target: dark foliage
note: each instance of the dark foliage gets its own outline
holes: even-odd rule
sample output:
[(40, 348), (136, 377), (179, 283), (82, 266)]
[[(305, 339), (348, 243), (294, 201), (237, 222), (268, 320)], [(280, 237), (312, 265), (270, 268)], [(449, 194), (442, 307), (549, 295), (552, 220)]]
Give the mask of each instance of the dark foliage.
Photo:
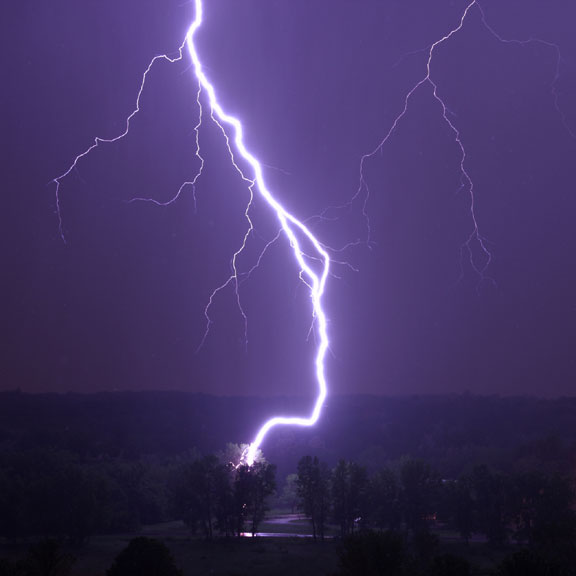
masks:
[(97, 512), (95, 494), (98, 488), (94, 479), (83, 470), (73, 456), (63, 452), (34, 450), (21, 453), (9, 453), (1, 455), (0, 482), (0, 535), (8, 537), (20, 537), (32, 535), (39, 535), (57, 537), (68, 537), (76, 544), (82, 543), (93, 531)]
[(469, 562), (463, 558), (452, 554), (443, 554), (434, 558), (430, 566), (426, 572), (426, 576), (470, 576), (471, 572), (471, 567)]
[(46, 539), (33, 544), (29, 549), (25, 558), (17, 561), (13, 561), (6, 559), (0, 559), (0, 576), (68, 576), (71, 572), (75, 559), (72, 555), (62, 550), (60, 545), (56, 540)]
[(387, 529), (396, 530), (400, 529), (402, 518), (402, 511), (400, 495), (401, 489), (397, 476), (393, 470), (388, 468), (382, 468), (376, 472), (369, 478), (368, 491), (368, 522), (379, 529)]
[(317, 457), (305, 456), (298, 462), (297, 477), (297, 486), (298, 494), (301, 500), (304, 513), (308, 516), (311, 522), (314, 538), (320, 537), (323, 540), (325, 533), (325, 529), (330, 509), (330, 486), (331, 476), (330, 471), (325, 463), (321, 462)]
[(341, 576), (399, 576), (406, 573), (407, 566), (411, 561), (404, 540), (399, 533), (391, 531), (383, 532), (364, 531), (347, 537), (342, 543), (339, 555)]
[(231, 488), (228, 469), (226, 465), (220, 463), (215, 456), (207, 456), (185, 464), (176, 472), (171, 489), (172, 507), (177, 516), (183, 520), (194, 534), (200, 529), (205, 537), (212, 538), (218, 509), (230, 507), (225, 505), (231, 497)]
[(177, 568), (173, 558), (169, 550), (165, 544), (157, 540), (143, 537), (139, 537), (130, 541), (127, 547), (120, 552), (107, 572), (107, 576), (182, 576), (182, 572)]
[[(315, 535), (323, 537), (328, 521), (336, 522), (343, 537), (363, 527), (406, 531), (415, 557), (429, 560), (435, 552), (427, 533), (437, 525), (457, 530), (465, 542), (477, 537), (486, 538), (493, 547), (522, 544), (548, 558), (561, 558), (564, 565), (572, 561), (576, 527), (571, 465), (574, 461), (576, 429), (576, 401), (463, 397), (385, 399), (364, 398), (334, 399), (330, 409), (341, 418), (336, 429), (322, 423), (313, 430), (283, 431), (271, 435), (267, 453), (272, 455), (282, 445), (281, 466), (294, 473), (295, 468), (287, 466), (298, 448), (314, 446), (313, 456), (300, 458), (289, 501), (292, 507), (296, 491)], [(96, 394), (91, 396), (0, 393), (0, 537), (12, 539), (50, 537), (81, 546), (91, 535), (133, 530), (144, 524), (179, 518), (205, 537), (240, 534), (244, 529), (255, 531), (263, 518), (267, 497), (275, 487), (275, 467), (231, 468), (224, 460), (188, 449), (193, 444), (212, 445), (215, 441), (190, 422), (197, 434), (182, 441), (183, 420), (192, 412), (199, 421), (234, 413), (229, 401), (180, 393)], [(356, 422), (345, 441), (337, 443), (347, 422)], [(270, 410), (270, 405), (260, 399), (251, 410)], [(335, 459), (355, 450), (357, 460)], [(220, 434), (220, 423), (209, 428)], [(322, 442), (329, 428), (330, 442)]]
[[(555, 561), (546, 558), (537, 552), (530, 550), (522, 550), (512, 554), (503, 560), (496, 571), (497, 576), (560, 576), (564, 573)], [(573, 570), (570, 574), (574, 574)]]
[(331, 486), (332, 516), (334, 521), (340, 528), (340, 535), (344, 537), (352, 533), (356, 527), (367, 521), (368, 513), (368, 477), (366, 469), (356, 463), (340, 460), (332, 472), (331, 479)]
[(70, 573), (75, 560), (73, 556), (63, 551), (57, 541), (53, 540), (44, 540), (32, 545), (24, 562), (26, 576), (68, 576)]
[(508, 474), (494, 471), (486, 466), (478, 466), (457, 480), (441, 480), (437, 472), (428, 463), (408, 458), (400, 461), (397, 473), (391, 468), (384, 468), (368, 477), (365, 469), (354, 463), (342, 461), (331, 471), (316, 457), (307, 456), (301, 459), (298, 466), (297, 487), (302, 509), (311, 521), (313, 534), (322, 536), (327, 510), (340, 529), (340, 535), (344, 537), (360, 527), (404, 531), (409, 541), (415, 558), (421, 566), (427, 565), (436, 552), (439, 542), (432, 529), (442, 527), (459, 531), (463, 541), (468, 544), (473, 534), (486, 540), (491, 547), (498, 548), (517, 543), (523, 543), (552, 557), (561, 558), (564, 566), (576, 560), (576, 529), (575, 494), (570, 478), (536, 472)]
[(427, 525), (427, 519), (434, 515), (440, 486), (438, 475), (429, 464), (419, 460), (409, 458), (402, 461), (400, 470), (401, 492), (401, 502), (405, 524), (410, 531), (415, 532), (426, 530)]
[[(555, 399), (482, 397), (465, 395), (393, 398), (360, 396), (332, 397), (318, 425), (307, 430), (277, 429), (266, 444), (266, 457), (278, 466), (278, 476), (283, 477), (294, 471), (302, 454), (315, 454), (331, 468), (342, 458), (364, 464), (371, 473), (407, 454), (433, 464), (443, 478), (456, 478), (475, 464), (484, 463), (506, 472), (542, 468), (551, 473), (569, 474), (576, 446), (576, 398)], [(150, 454), (172, 457), (196, 448), (203, 454), (215, 453), (231, 439), (251, 439), (253, 423), (263, 421), (273, 412), (304, 412), (309, 408), (305, 399), (224, 398), (175, 392), (101, 393), (88, 395), (26, 394), (18, 392), (0, 392), (0, 447), (23, 450), (53, 447), (74, 453), (82, 459), (107, 457), (134, 460)]]
[(275, 466), (264, 462), (256, 462), (252, 466), (242, 465), (235, 471), (234, 488), (234, 497), (238, 514), (239, 533), (244, 527), (244, 523), (248, 522), (249, 531), (255, 535), (267, 509), (267, 497), (273, 493), (276, 488), (275, 473)]
[(145, 521), (158, 521), (161, 517), (163, 504), (161, 482), (163, 473), (155, 477), (156, 464), (152, 462), (135, 462), (107, 459), (82, 461), (75, 455), (64, 451), (35, 449), (18, 452), (11, 450), (0, 454), (0, 537), (17, 538), (36, 536), (65, 538), (74, 545), (80, 545), (86, 542), (92, 534), (133, 530)]
[(223, 536), (240, 535), (243, 531), (247, 521), (250, 530), (255, 535), (267, 509), (267, 498), (275, 491), (275, 466), (265, 462), (257, 462), (251, 467), (244, 465), (236, 467), (228, 463), (222, 463), (216, 456), (210, 455), (183, 464), (175, 471), (170, 491), (171, 507), (176, 517), (183, 520), (193, 533), (199, 532), (208, 539), (213, 538), (216, 532)]
[(0, 576), (26, 576), (25, 567), (22, 562), (8, 560), (10, 559), (0, 558)]

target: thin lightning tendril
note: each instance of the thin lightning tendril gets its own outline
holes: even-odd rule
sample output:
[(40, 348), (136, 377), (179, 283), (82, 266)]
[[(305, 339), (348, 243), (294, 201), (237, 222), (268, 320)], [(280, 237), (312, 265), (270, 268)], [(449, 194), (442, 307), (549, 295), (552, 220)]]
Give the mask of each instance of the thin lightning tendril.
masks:
[(523, 40), (515, 39), (507, 39), (502, 36), (487, 22), (484, 10), (481, 5), (477, 3), (477, 6), (481, 14), (481, 19), (484, 26), (496, 40), (502, 43), (517, 45), (523, 47), (533, 44), (545, 46), (553, 50), (555, 54), (556, 63), (554, 76), (551, 83), (551, 93), (553, 98), (554, 106), (566, 131), (571, 137), (576, 139), (576, 132), (570, 127), (566, 115), (560, 106), (559, 101), (560, 94), (558, 93), (557, 84), (560, 78), (560, 70), (563, 59), (559, 45), (544, 39), (531, 37)]
[(93, 144), (85, 150), (76, 156), (74, 160), (67, 170), (59, 176), (52, 180), (55, 185), (56, 211), (58, 218), (59, 230), (62, 241), (66, 244), (66, 237), (64, 231), (61, 207), (60, 188), (63, 180), (73, 171), (77, 168), (79, 162), (101, 144), (108, 144), (120, 141), (128, 135), (132, 119), (140, 112), (140, 103), (148, 75), (156, 62), (162, 60), (173, 63), (181, 60), (183, 56), (182, 52), (186, 42), (183, 42), (178, 51), (178, 56), (172, 57), (163, 54), (155, 56), (150, 62), (143, 75), (140, 87), (137, 95), (135, 108), (126, 119), (125, 129), (122, 133), (112, 138), (105, 138), (95, 137)]
[[(372, 151), (365, 154), (360, 158), (359, 185), (352, 201), (364, 194), (362, 211), (368, 234), (367, 241), (370, 245), (371, 230), (367, 207), (370, 196), (370, 190), (364, 172), (365, 163), (377, 154), (382, 153), (384, 147), (396, 131), (398, 126), (408, 112), (410, 100), (422, 86), (429, 85), (432, 89), (433, 98), (440, 104), (443, 119), (453, 133), (460, 152), (460, 160), (459, 165), (462, 182), (462, 186), (466, 186), (470, 195), (470, 212), (472, 220), (472, 230), (461, 248), (462, 252), (467, 250), (472, 267), (481, 279), (485, 279), (485, 272), (491, 261), (491, 254), (486, 246), (485, 240), (480, 234), (475, 212), (475, 198), (473, 182), (466, 169), (465, 164), (467, 158), (465, 148), (460, 137), (460, 132), (448, 116), (448, 109), (444, 101), (438, 94), (438, 87), (432, 77), (431, 68), (435, 49), (447, 41), (462, 29), (466, 18), (472, 7), (476, 4), (476, 0), (472, 0), (467, 6), (461, 16), (458, 25), (441, 38), (433, 43), (427, 50), (426, 75), (414, 85), (405, 96), (402, 110), (395, 118), (390, 128), (383, 138)], [(477, 265), (474, 259), (471, 244), (475, 239), (486, 259), (482, 265)]]
[[(195, 16), (175, 57), (160, 55), (153, 58), (144, 72), (136, 100), (135, 108), (126, 120), (125, 131), (113, 138), (95, 138), (92, 145), (76, 157), (68, 169), (54, 180), (59, 229), (62, 240), (66, 242), (61, 211), (60, 188), (63, 180), (77, 168), (79, 162), (101, 144), (117, 142), (128, 135), (132, 119), (140, 110), (140, 101), (149, 73), (156, 61), (163, 60), (172, 63), (183, 60), (183, 50), (187, 49), (199, 87), (195, 97), (199, 108), (199, 120), (195, 127), (196, 155), (201, 164), (193, 179), (184, 183), (170, 200), (163, 202), (150, 198), (135, 198), (130, 201), (148, 201), (160, 206), (166, 206), (176, 201), (186, 186), (192, 186), (196, 205), (195, 187), (204, 167), (204, 158), (200, 155), (199, 132), (203, 117), (201, 95), (205, 95), (208, 101), (211, 119), (219, 128), (223, 134), (231, 162), (243, 181), (248, 184), (249, 198), (244, 214), (248, 226), (241, 244), (231, 258), (231, 276), (213, 291), (205, 308), (206, 330), (200, 346), (204, 343), (212, 323), (209, 312), (216, 296), (229, 285), (233, 285), (237, 303), (244, 321), (246, 337), (247, 319), (240, 301), (239, 291), (240, 277), (237, 266), (237, 261), (254, 229), (250, 214), (255, 191), (263, 198), (276, 215), (280, 225), (280, 230), (275, 238), (266, 244), (256, 263), (245, 275), (246, 279), (260, 263), (264, 254), (283, 232), (287, 237), (299, 270), (299, 278), (308, 287), (312, 304), (312, 317), (318, 333), (315, 361), (315, 371), (318, 393), (310, 417), (299, 417), (277, 416), (266, 421), (242, 456), (241, 462), (252, 466), (266, 435), (273, 428), (280, 425), (313, 426), (318, 419), (327, 395), (327, 385), (325, 373), (325, 357), (329, 346), (327, 328), (327, 319), (323, 304), (323, 298), (331, 262), (328, 251), (315, 236), (307, 225), (288, 212), (269, 190), (264, 180), (262, 165), (245, 145), (242, 124), (237, 118), (227, 114), (218, 101), (215, 90), (205, 74), (193, 38), (203, 22), (203, 0), (194, 0)], [(236, 160), (235, 151), (240, 159), (250, 167), (253, 177), (247, 177)], [(309, 255), (304, 252), (302, 246), (303, 240), (313, 248), (315, 254)]]
[[(184, 182), (173, 197), (168, 200), (163, 202), (151, 197), (135, 197), (128, 201), (129, 203), (138, 202), (149, 202), (159, 206), (165, 207), (170, 205), (177, 201), (186, 187), (191, 187), (193, 191), (194, 214), (197, 212), (197, 208), (196, 185), (203, 172), (205, 161), (201, 153), (200, 147), (199, 132), (202, 125), (203, 113), (203, 109), (201, 99), (201, 94), (202, 88), (200, 84), (196, 93), (196, 101), (198, 108), (198, 121), (194, 128), (195, 138), (195, 155), (199, 161), (199, 167), (192, 180)], [(182, 56), (182, 46), (180, 49), (180, 56), (175, 60), (181, 60)], [(146, 81), (144, 77), (143, 82)]]
[[(494, 284), (494, 280), (486, 273), (492, 261), (492, 255), (487, 246), (488, 240), (481, 234), (476, 214), (476, 197), (474, 183), (466, 168), (467, 158), (466, 149), (462, 141), (460, 131), (450, 118), (448, 107), (438, 92), (438, 86), (433, 78), (431, 69), (435, 50), (450, 39), (462, 29), (473, 7), (478, 9), (483, 26), (499, 42), (524, 46), (531, 44), (538, 44), (546, 46), (554, 50), (556, 57), (555, 74), (551, 84), (551, 91), (555, 108), (566, 130), (572, 137), (576, 138), (576, 134), (570, 127), (566, 117), (559, 104), (559, 96), (556, 86), (560, 76), (561, 55), (560, 48), (557, 44), (537, 38), (530, 38), (525, 40), (507, 39), (502, 36), (487, 22), (484, 10), (478, 0), (472, 0), (465, 8), (456, 27), (425, 49), (411, 52), (409, 55), (427, 51), (426, 74), (405, 94), (403, 107), (384, 136), (373, 150), (361, 156), (359, 168), (359, 184), (356, 192), (345, 207), (350, 207), (354, 201), (362, 197), (362, 212), (367, 232), (365, 244), (372, 246), (370, 220), (367, 207), (370, 199), (370, 190), (364, 172), (366, 162), (377, 154), (382, 154), (384, 147), (396, 132), (399, 125), (408, 112), (410, 100), (421, 87), (427, 85), (431, 87), (433, 97), (440, 106), (443, 120), (452, 132), (460, 153), (459, 166), (461, 181), (460, 190), (467, 189), (470, 199), (469, 211), (473, 227), (460, 249), (461, 257), (461, 279), (464, 274), (463, 263), (464, 255), (467, 254), (470, 265), (481, 281), (488, 281)], [(477, 246), (482, 257), (480, 263), (474, 255), (473, 245)], [(359, 244), (355, 242), (344, 247), (344, 249)]]

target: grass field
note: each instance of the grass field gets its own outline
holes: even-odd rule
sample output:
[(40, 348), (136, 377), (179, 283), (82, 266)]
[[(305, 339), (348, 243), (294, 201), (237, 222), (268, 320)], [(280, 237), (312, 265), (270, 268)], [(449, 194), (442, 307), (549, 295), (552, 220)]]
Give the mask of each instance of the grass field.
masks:
[[(183, 570), (184, 576), (268, 576), (309, 576), (335, 575), (338, 569), (338, 538), (328, 538), (322, 542), (305, 537), (310, 534), (310, 525), (303, 517), (290, 514), (272, 514), (260, 528), (262, 533), (273, 533), (275, 537), (217, 539), (211, 542), (198, 538), (192, 538), (188, 529), (180, 522), (170, 522), (147, 526), (137, 534), (121, 534), (95, 537), (85, 546), (73, 552), (77, 559), (73, 567), (72, 576), (104, 576), (116, 555), (136, 536), (145, 536), (161, 540), (169, 547), (178, 566)], [(505, 553), (494, 554), (483, 542), (475, 542), (468, 546), (447, 534), (440, 534), (440, 553), (448, 552), (464, 557), (474, 565), (473, 576), (486, 576)], [(26, 545), (0, 549), (0, 556), (16, 559), (26, 553)]]
[[(160, 525), (144, 531), (144, 535), (161, 539), (170, 549), (178, 565), (183, 571), (185, 576), (194, 576), (207, 575), (218, 576), (311, 575), (318, 576), (336, 573), (337, 567), (337, 556), (335, 541), (316, 542), (308, 538), (294, 537), (219, 539), (212, 542), (190, 538), (186, 530), (171, 523), (163, 529)], [(118, 552), (126, 546), (132, 535), (94, 538), (79, 554), (73, 571), (73, 576), (103, 576)]]

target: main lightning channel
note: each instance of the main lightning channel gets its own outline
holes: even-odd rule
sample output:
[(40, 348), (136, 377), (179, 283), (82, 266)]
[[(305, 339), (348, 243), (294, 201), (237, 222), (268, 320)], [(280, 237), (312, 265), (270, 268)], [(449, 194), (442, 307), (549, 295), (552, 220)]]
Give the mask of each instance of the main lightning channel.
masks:
[[(262, 165), (247, 148), (244, 142), (242, 125), (239, 119), (226, 113), (219, 103), (213, 86), (206, 76), (193, 39), (203, 21), (203, 0), (194, 0), (195, 16), (175, 57), (160, 55), (154, 57), (145, 70), (136, 100), (136, 106), (127, 118), (123, 132), (112, 138), (96, 137), (91, 145), (75, 157), (72, 163), (64, 173), (52, 180), (55, 185), (56, 207), (61, 238), (66, 243), (61, 212), (60, 188), (63, 181), (77, 168), (80, 161), (101, 145), (117, 142), (128, 136), (132, 120), (140, 111), (141, 99), (148, 75), (157, 61), (179, 62), (183, 59), (183, 51), (187, 48), (199, 87), (195, 97), (199, 108), (199, 120), (195, 127), (196, 143), (196, 155), (201, 165), (193, 179), (182, 184), (175, 196), (166, 202), (161, 202), (151, 198), (134, 198), (129, 202), (146, 201), (165, 207), (178, 199), (184, 187), (191, 186), (195, 194), (195, 186), (202, 173), (205, 161), (200, 153), (199, 134), (203, 116), (200, 95), (202, 91), (207, 95), (211, 118), (221, 130), (224, 137), (232, 165), (247, 184), (250, 192), (250, 200), (244, 213), (249, 225), (240, 247), (234, 254), (232, 261), (233, 275), (213, 291), (205, 310), (207, 325), (200, 347), (207, 336), (211, 322), (208, 312), (216, 295), (231, 283), (235, 284), (236, 299), (246, 325), (246, 318), (239, 299), (236, 259), (242, 252), (253, 229), (249, 211), (252, 204), (254, 191), (260, 194), (279, 220), (280, 228), (275, 238), (266, 245), (257, 262), (249, 271), (247, 277), (258, 266), (265, 252), (278, 238), (282, 232), (286, 234), (299, 268), (299, 278), (309, 288), (312, 305), (313, 324), (317, 326), (317, 346), (315, 358), (315, 373), (318, 392), (310, 417), (276, 416), (265, 422), (258, 431), (254, 440), (244, 452), (238, 465), (245, 464), (252, 465), (267, 434), (274, 427), (284, 425), (305, 427), (314, 425), (318, 419), (327, 396), (327, 384), (325, 372), (325, 359), (329, 345), (326, 314), (322, 302), (331, 264), (328, 252), (305, 224), (288, 212), (269, 190), (264, 181)], [(249, 165), (253, 172), (252, 179), (246, 176), (236, 160), (235, 153)], [(316, 253), (305, 253), (301, 247), (301, 240), (307, 242)], [(321, 271), (317, 272), (308, 262), (312, 262)], [(230, 127), (230, 134), (224, 127)], [(231, 140), (235, 148), (233, 153)]]
[[(314, 317), (317, 323), (319, 340), (315, 361), (316, 377), (318, 388), (318, 395), (310, 417), (297, 417), (277, 416), (270, 419), (260, 428), (254, 440), (242, 456), (242, 461), (251, 466), (254, 462), (258, 450), (270, 430), (275, 427), (281, 425), (312, 426), (317, 422), (327, 395), (327, 385), (325, 373), (325, 359), (329, 343), (327, 329), (327, 320), (322, 301), (330, 268), (330, 257), (319, 241), (305, 224), (289, 213), (272, 194), (264, 181), (262, 165), (247, 148), (244, 142), (242, 125), (239, 119), (226, 113), (219, 103), (213, 86), (205, 75), (193, 38), (203, 22), (203, 7), (202, 0), (195, 0), (195, 17), (186, 35), (186, 43), (197, 79), (207, 95), (212, 112), (221, 124), (229, 126), (232, 131), (232, 137), (236, 150), (241, 158), (251, 167), (256, 191), (260, 194), (275, 213), (280, 223), (281, 228), (288, 238), (295, 258), (300, 269), (300, 275), (304, 283), (309, 287)], [(321, 264), (321, 270), (318, 274), (307, 262), (299, 240), (299, 234), (307, 239), (313, 247)]]

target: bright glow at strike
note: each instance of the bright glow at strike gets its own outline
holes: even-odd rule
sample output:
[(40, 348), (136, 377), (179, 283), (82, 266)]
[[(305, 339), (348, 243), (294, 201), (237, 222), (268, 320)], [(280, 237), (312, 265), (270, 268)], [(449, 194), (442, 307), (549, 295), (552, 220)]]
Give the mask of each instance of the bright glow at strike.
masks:
[[(172, 63), (183, 59), (183, 49), (187, 48), (199, 86), (196, 98), (200, 112), (199, 121), (195, 128), (196, 136), (196, 156), (200, 161), (200, 168), (193, 180), (182, 185), (173, 199), (166, 203), (146, 198), (135, 198), (163, 205), (176, 201), (185, 185), (195, 186), (205, 164), (198, 145), (198, 131), (202, 122), (203, 111), (199, 93), (204, 92), (207, 96), (210, 108), (210, 116), (223, 132), (232, 164), (244, 180), (249, 183), (250, 199), (245, 212), (248, 228), (240, 248), (234, 254), (232, 260), (233, 274), (227, 281), (213, 291), (206, 308), (207, 329), (203, 342), (208, 332), (211, 322), (208, 312), (216, 294), (230, 283), (234, 284), (239, 308), (246, 321), (238, 296), (238, 278), (236, 268), (236, 259), (243, 250), (252, 228), (249, 212), (252, 202), (254, 190), (259, 193), (273, 211), (289, 241), (297, 264), (300, 270), (300, 279), (309, 288), (316, 331), (317, 345), (315, 360), (315, 373), (318, 391), (313, 409), (309, 417), (276, 416), (265, 422), (243, 455), (240, 463), (253, 464), (259, 448), (270, 430), (279, 425), (313, 426), (317, 421), (327, 395), (327, 386), (325, 372), (325, 358), (328, 347), (327, 320), (322, 301), (330, 268), (330, 259), (328, 253), (306, 225), (288, 212), (272, 194), (265, 183), (260, 162), (245, 146), (242, 125), (239, 119), (227, 114), (219, 104), (214, 87), (204, 73), (202, 64), (194, 43), (194, 37), (203, 22), (203, 6), (201, 0), (195, 0), (195, 17), (188, 30), (177, 57), (162, 55), (153, 58), (144, 73), (133, 112), (127, 117), (125, 130), (118, 136), (108, 139), (96, 137), (92, 145), (76, 157), (70, 167), (54, 181), (56, 188), (56, 205), (61, 236), (65, 239), (60, 207), (60, 188), (62, 181), (76, 168), (79, 161), (102, 143), (116, 142), (128, 134), (131, 121), (140, 110), (140, 101), (149, 72), (157, 60), (165, 60)], [(252, 175), (247, 177), (236, 161), (235, 154), (251, 167)], [(303, 241), (315, 251), (306, 255), (302, 248)], [(264, 249), (260, 257), (275, 240), (277, 236)], [(313, 262), (317, 272), (308, 262)], [(231, 141), (235, 147), (232, 151)]]

